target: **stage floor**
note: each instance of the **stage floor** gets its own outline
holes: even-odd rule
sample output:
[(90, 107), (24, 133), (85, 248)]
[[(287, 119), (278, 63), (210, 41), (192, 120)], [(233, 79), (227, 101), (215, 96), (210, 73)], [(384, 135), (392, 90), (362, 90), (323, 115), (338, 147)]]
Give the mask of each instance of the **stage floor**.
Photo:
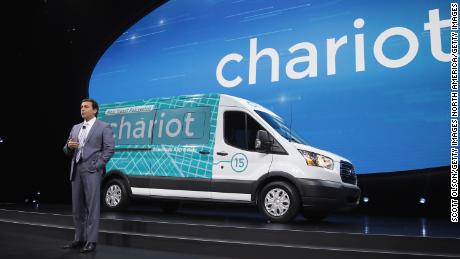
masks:
[[(158, 207), (148, 202), (141, 201), (134, 204), (126, 211), (118, 212), (101, 212), (100, 242), (97, 249), (97, 258), (124, 258), (128, 256), (139, 258), (247, 258), (258, 257), (260, 251), (266, 251), (265, 258), (279, 258), (272, 252), (279, 248), (285, 253), (293, 252), (289, 258), (303, 258), (303, 254), (317, 255), (322, 258), (414, 258), (451, 258), (460, 255), (458, 244), (460, 240), (460, 225), (441, 218), (405, 217), (365, 215), (347, 212), (333, 213), (321, 223), (305, 221), (300, 215), (293, 221), (285, 224), (267, 222), (254, 207), (233, 205), (185, 204), (174, 214), (166, 214)], [(70, 204), (22, 204), (0, 203), (0, 258), (27, 258), (39, 254), (41, 258), (72, 258), (81, 256), (78, 252), (61, 250), (60, 247), (72, 239), (73, 229)], [(236, 252), (239, 248), (241, 253)]]
[(70, 240), (65, 240), (41, 235), (34, 233), (26, 233), (19, 231), (10, 230), (6, 231), (2, 230), (0, 233), (0, 258), (9, 259), (29, 259), (33, 258), (42, 259), (58, 259), (87, 258), (110, 259), (150, 259), (154, 258), (175, 259), (223, 259), (231, 257), (223, 257), (200, 255), (195, 255), (187, 253), (173, 252), (153, 251), (149, 249), (128, 248), (126, 247), (100, 244), (98, 245), (95, 253), (89, 254), (82, 254), (77, 250), (64, 250), (59, 248)]
[[(349, 212), (333, 213), (322, 222), (307, 222), (300, 214), (294, 221), (287, 223), (269, 223), (254, 207), (222, 204), (215, 205), (199, 204), (183, 204), (176, 213), (170, 214), (163, 213), (159, 207), (143, 202), (130, 206), (127, 210), (120, 212), (101, 212), (101, 218), (106, 219), (148, 222), (157, 222), (183, 224), (198, 224), (247, 228), (261, 228), (289, 230), (366, 234), (375, 235), (386, 235), (432, 237), (445, 237), (460, 238), (460, 224), (451, 222), (446, 218), (437, 217), (433, 218), (402, 216), (404, 217), (388, 216), (365, 215)], [(70, 204), (42, 204), (38, 205), (24, 204), (0, 203), (0, 209), (67, 215), (72, 215)]]

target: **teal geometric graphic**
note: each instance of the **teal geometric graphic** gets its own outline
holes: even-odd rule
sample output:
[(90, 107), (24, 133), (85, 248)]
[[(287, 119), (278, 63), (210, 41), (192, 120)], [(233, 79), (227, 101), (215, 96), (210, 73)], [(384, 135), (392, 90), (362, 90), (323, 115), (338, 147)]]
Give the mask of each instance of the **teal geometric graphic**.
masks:
[[(216, 94), (205, 94), (201, 95), (191, 95), (179, 96), (168, 98), (153, 98), (139, 101), (119, 102), (112, 104), (106, 104), (100, 105), (99, 115), (98, 119), (112, 123), (113, 111), (121, 111), (125, 112), (131, 109), (141, 109), (147, 107), (156, 114), (154, 118), (158, 120), (158, 110), (184, 108), (209, 107), (209, 142), (198, 144), (191, 143), (184, 145), (156, 145), (152, 144), (155, 137), (151, 131), (151, 139), (150, 144), (126, 144), (125, 140), (122, 144), (118, 144), (116, 138), (116, 151), (112, 158), (106, 166), (107, 171), (117, 169), (130, 176), (160, 176), (194, 178), (206, 178), (210, 179), (212, 175), (213, 155), (215, 139), (215, 135), (220, 95)], [(152, 131), (159, 126), (155, 124)], [(208, 154), (201, 154), (200, 151), (204, 151)]]

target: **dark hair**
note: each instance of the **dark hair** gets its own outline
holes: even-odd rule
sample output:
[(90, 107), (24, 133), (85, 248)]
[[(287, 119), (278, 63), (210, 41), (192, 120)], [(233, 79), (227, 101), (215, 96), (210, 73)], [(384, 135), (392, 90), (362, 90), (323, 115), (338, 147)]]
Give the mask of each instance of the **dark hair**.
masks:
[(99, 106), (97, 102), (94, 99), (88, 98), (84, 99), (81, 102), (81, 103), (86, 102), (91, 102), (92, 104), (92, 108), (97, 110), (96, 114), (94, 115), (97, 117), (99, 110)]

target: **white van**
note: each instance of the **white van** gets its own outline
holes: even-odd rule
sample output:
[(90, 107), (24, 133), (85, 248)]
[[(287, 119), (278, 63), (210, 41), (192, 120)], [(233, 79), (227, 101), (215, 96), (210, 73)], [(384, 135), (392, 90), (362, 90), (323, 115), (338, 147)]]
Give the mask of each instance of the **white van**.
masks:
[(307, 145), (295, 132), (291, 131), (281, 118), (271, 111), (255, 103), (244, 99), (222, 94), (205, 94), (151, 99), (129, 102), (120, 102), (100, 106), (99, 119), (110, 123), (113, 129), (116, 143), (116, 150), (106, 169), (106, 174), (103, 180), (102, 197), (104, 207), (108, 209), (120, 209), (127, 205), (130, 198), (141, 197), (161, 198), (164, 210), (171, 212), (175, 210), (179, 202), (190, 200), (245, 203), (257, 205), (261, 212), (272, 221), (283, 222), (289, 221), (300, 212), (308, 219), (323, 219), (330, 211), (355, 207), (359, 203), (360, 193), (354, 168), (350, 161), (341, 156)]

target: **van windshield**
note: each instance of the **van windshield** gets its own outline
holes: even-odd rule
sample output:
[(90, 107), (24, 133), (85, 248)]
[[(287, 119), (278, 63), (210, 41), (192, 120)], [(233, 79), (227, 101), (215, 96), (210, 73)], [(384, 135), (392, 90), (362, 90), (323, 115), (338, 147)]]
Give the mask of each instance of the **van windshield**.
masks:
[(282, 136), (288, 140), (294, 142), (301, 144), (308, 145), (298, 134), (291, 130), (289, 128), (284, 122), (282, 119), (271, 115), (265, 112), (256, 110), (254, 111), (261, 117), (274, 129)]

